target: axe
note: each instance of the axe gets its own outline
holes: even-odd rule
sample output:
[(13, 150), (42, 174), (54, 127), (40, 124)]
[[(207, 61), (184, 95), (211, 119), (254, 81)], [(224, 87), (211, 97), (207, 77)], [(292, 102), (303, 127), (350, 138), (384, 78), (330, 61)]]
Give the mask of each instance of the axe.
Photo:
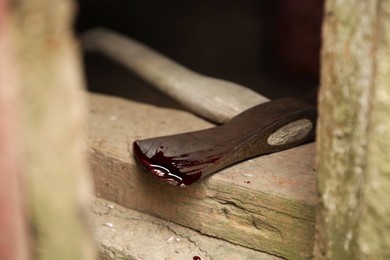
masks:
[(184, 187), (191, 184), (228, 166), (249, 158), (283, 150), (314, 140), (316, 120), (316, 107), (298, 100), (289, 98), (276, 99), (271, 101), (267, 98), (250, 89), (232, 82), (205, 76), (190, 70), (136, 41), (120, 34), (104, 29), (95, 29), (84, 34), (82, 40), (84, 47), (88, 50), (101, 52), (134, 72), (159, 90), (172, 98), (191, 111), (220, 125), (215, 127), (198, 131), (134, 141), (133, 146), (133, 153), (136, 160), (142, 167), (161, 179), (171, 184)]

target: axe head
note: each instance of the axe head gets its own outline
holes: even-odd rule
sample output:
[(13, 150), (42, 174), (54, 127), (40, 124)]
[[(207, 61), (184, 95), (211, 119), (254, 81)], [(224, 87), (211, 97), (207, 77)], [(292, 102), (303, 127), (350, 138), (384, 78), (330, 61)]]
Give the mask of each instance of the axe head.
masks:
[(198, 131), (134, 141), (133, 146), (133, 153), (136, 160), (146, 171), (150, 172), (161, 179), (171, 184), (179, 186), (187, 186), (202, 178), (240, 161), (260, 155), (288, 149), (314, 139), (316, 120), (316, 107), (297, 100), (288, 98), (283, 98), (264, 103), (246, 110), (224, 125)]

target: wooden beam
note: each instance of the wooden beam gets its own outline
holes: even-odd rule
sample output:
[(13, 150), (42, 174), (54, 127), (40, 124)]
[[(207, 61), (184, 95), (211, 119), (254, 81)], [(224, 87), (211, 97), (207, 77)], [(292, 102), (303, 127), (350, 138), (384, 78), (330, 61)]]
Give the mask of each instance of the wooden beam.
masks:
[(23, 183), (21, 147), (19, 127), (20, 121), (19, 106), (20, 108), (19, 89), (16, 84), (15, 61), (13, 54), (13, 46), (10, 35), (12, 16), (10, 10), (10, 1), (0, 1), (0, 231), (0, 259), (12, 259), (25, 260), (30, 259), (28, 247), (29, 241), (27, 226), (27, 217), (25, 213), (25, 206), (26, 202), (23, 193), (24, 188)]
[(12, 54), (15, 62), (9, 67), (15, 70), (15, 82), (0, 87), (17, 88), (20, 112), (18, 119), (19, 149), (22, 159), (20, 164), (24, 187), (23, 192), (26, 208), (25, 213), (29, 222), (31, 238), (31, 259), (49, 260), (56, 259), (94, 259), (94, 253), (92, 240), (87, 227), (87, 205), (91, 189), (87, 176), (88, 170), (84, 142), (86, 138), (85, 124), (86, 110), (85, 94), (83, 86), (81, 63), (72, 29), (75, 6), (73, 1), (63, 0), (39, 0), (33, 1), (21, 0), (12, 2), (12, 28), (9, 35), (13, 47)]
[(390, 206), (388, 199), (390, 192), (390, 119), (390, 0), (347, 0), (343, 1), (327, 0), (326, 4), (323, 41), (321, 83), (318, 134), (318, 182), (321, 201), (318, 214), (318, 229), (315, 254), (318, 259), (390, 259), (390, 226), (388, 218), (390, 214)]
[(315, 224), (316, 190), (316, 176), (314, 170), (315, 144), (311, 143), (285, 151), (252, 159), (228, 168), (192, 186), (181, 188), (169, 185), (141, 171), (134, 161), (131, 149), (132, 142), (137, 139), (203, 129), (213, 125), (188, 113), (176, 110), (159, 108), (114, 97), (90, 94), (89, 136), (90, 159), (97, 195), (120, 204), (191, 228), (205, 234), (224, 239), (230, 242), (290, 259), (309, 258), (312, 254)]

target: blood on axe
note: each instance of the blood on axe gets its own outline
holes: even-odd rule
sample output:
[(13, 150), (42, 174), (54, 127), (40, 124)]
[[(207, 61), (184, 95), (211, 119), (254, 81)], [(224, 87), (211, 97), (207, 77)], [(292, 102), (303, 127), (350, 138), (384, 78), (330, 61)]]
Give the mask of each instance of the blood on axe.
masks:
[(126, 67), (194, 113), (222, 125), (198, 131), (133, 141), (133, 153), (135, 158), (142, 167), (168, 183), (179, 186), (187, 186), (198, 180), (240, 161), (260, 155), (284, 150), (313, 140), (315, 135), (316, 117), (316, 107), (301, 101), (289, 98), (278, 99), (271, 101), (267, 98), (250, 89), (235, 83), (202, 75), (190, 70), (142, 44), (128, 37), (106, 29), (97, 28), (85, 33), (81, 39), (86, 50), (101, 52)]

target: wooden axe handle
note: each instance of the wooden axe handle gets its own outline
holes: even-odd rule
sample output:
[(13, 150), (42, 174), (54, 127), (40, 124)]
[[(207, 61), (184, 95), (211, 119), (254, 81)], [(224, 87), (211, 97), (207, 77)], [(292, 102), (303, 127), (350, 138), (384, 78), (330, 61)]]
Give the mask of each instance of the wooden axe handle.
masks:
[(153, 86), (172, 98), (194, 113), (217, 123), (226, 123), (235, 116), (248, 109), (256, 105), (269, 101), (269, 99), (244, 86), (231, 82), (202, 75), (188, 69), (159, 53), (136, 41), (128, 37), (106, 29), (93, 29), (83, 35), (82, 40), (85, 49), (92, 50), (100, 52), (126, 67), (147, 81)]

